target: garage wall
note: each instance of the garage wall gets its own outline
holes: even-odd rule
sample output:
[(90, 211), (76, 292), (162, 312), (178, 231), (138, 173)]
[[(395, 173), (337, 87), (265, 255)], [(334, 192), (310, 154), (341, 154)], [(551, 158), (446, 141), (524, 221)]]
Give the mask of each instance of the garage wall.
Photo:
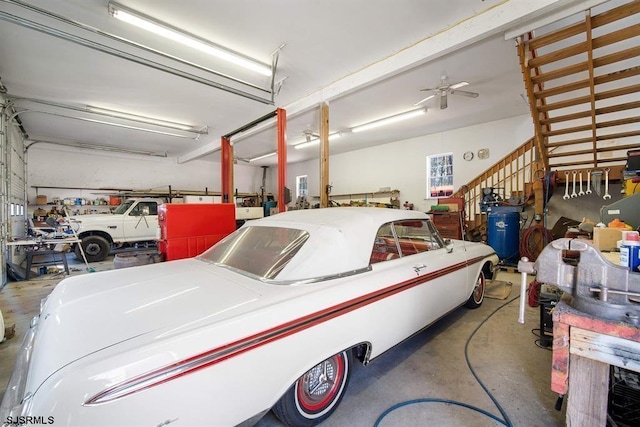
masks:
[[(532, 137), (534, 133), (533, 126), (529, 114), (511, 118), (395, 142), (361, 150), (330, 156), (330, 182), (332, 195), (378, 191), (380, 188), (389, 187), (400, 190), (401, 203), (408, 201), (413, 204), (416, 210), (426, 211), (438, 201), (426, 198), (426, 156), (447, 152), (454, 152), (454, 186), (456, 190), (462, 185), (467, 183), (514, 149)], [(290, 165), (287, 170), (287, 186), (292, 189), (292, 197), (295, 198), (296, 176), (308, 174), (310, 202), (313, 204), (319, 201), (312, 196), (319, 196), (319, 160)], [(462, 155), (467, 151), (477, 152), (481, 148), (490, 148), (490, 157), (485, 160), (478, 159), (476, 154), (471, 162), (463, 160)]]
[[(204, 191), (206, 187), (211, 192), (220, 192), (220, 164), (212, 161), (197, 160), (184, 164), (178, 164), (175, 158), (165, 158), (116, 153), (108, 153), (90, 150), (44, 144), (38, 144), (28, 149), (28, 189), (29, 199), (33, 204), (36, 194), (35, 186), (141, 189), (150, 189), (167, 190), (169, 185), (174, 189)], [(239, 192), (259, 191), (262, 169), (236, 164), (235, 185)], [(96, 198), (96, 190), (82, 190), (39, 189), (38, 194), (47, 196)]]
[[(26, 179), (24, 153), (24, 140), (19, 129), (14, 121), (10, 122), (9, 119), (14, 110), (1, 108), (0, 117), (0, 176), (1, 180), (0, 197), (0, 279), (3, 286), (7, 281), (5, 266), (7, 261), (16, 261), (6, 245), (6, 240), (15, 237), (21, 237), (25, 235), (25, 216), (26, 208), (25, 193)], [(0, 104), (4, 107), (5, 98), (0, 93)]]
[[(330, 156), (330, 179), (333, 194), (371, 192), (387, 187), (400, 190), (401, 201), (413, 202), (417, 210), (428, 210), (435, 201), (426, 199), (426, 156), (446, 152), (454, 152), (454, 187), (457, 189), (534, 135), (530, 117), (525, 115), (512, 118), (391, 143), (352, 152)], [(28, 192), (30, 202), (36, 198), (35, 185), (67, 187), (152, 189), (166, 189), (169, 184), (175, 189), (220, 191), (220, 163), (198, 160), (178, 165), (174, 159), (104, 152), (43, 144), (38, 144), (28, 149)], [(319, 196), (319, 163), (317, 159), (287, 166), (287, 185), (295, 197), (295, 180), (297, 175), (308, 175), (310, 196)], [(257, 192), (261, 188), (262, 168), (236, 164), (235, 169), (235, 185), (239, 192)], [(80, 191), (68, 190), (40, 190), (39, 194), (50, 196), (94, 198), (95, 190)], [(461, 155), (466, 151), (476, 152), (481, 148), (490, 148), (490, 158), (482, 161), (476, 157), (470, 162), (464, 161)], [(267, 191), (275, 192), (277, 184), (277, 168), (270, 167), (266, 183)]]

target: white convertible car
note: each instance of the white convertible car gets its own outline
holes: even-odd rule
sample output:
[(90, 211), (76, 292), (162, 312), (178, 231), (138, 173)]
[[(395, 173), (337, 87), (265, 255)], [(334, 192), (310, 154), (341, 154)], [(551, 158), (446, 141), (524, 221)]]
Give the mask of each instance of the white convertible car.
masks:
[(483, 301), (485, 280), (499, 260), (492, 249), (484, 244), (443, 240), (425, 212), (374, 208), (337, 208), (289, 212), (250, 222), (196, 258), (79, 276), (63, 280), (42, 304), (40, 315), (33, 319), (0, 409), (0, 420), (5, 423), (53, 422), (57, 425), (132, 425), (179, 426), (210, 425), (229, 426), (254, 424), (270, 409), (289, 426), (308, 426), (320, 423), (335, 410), (346, 390), (354, 361), (366, 363), (461, 305), (477, 308)]

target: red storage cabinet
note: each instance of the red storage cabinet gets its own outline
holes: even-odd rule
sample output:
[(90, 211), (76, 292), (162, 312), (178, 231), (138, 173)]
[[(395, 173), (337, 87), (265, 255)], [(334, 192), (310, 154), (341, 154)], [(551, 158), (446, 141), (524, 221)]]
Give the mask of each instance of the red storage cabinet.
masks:
[(163, 204), (158, 207), (158, 222), (160, 230), (160, 237), (158, 243), (160, 251), (167, 261), (193, 257), (200, 254), (236, 229), (235, 212), (235, 205), (230, 203), (198, 204)]

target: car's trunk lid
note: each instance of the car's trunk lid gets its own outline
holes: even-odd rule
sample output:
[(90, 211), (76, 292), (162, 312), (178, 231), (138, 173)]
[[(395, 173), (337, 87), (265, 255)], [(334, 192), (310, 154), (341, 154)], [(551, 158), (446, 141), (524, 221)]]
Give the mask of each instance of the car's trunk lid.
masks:
[(231, 272), (194, 259), (163, 264), (116, 270), (102, 273), (75, 277), (61, 282), (51, 294), (41, 315), (35, 340), (33, 355), (29, 383), (39, 384), (55, 371), (90, 354), (138, 336), (167, 327), (178, 328), (205, 320), (213, 323), (217, 318), (233, 315), (233, 311), (258, 300), (260, 294), (241, 285), (238, 281), (238, 276)]

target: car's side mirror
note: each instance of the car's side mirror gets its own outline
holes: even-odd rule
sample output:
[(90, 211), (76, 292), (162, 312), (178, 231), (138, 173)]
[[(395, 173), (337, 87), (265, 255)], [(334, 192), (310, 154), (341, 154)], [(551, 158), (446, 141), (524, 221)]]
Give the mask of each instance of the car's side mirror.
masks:
[(454, 246), (454, 242), (449, 238), (445, 238), (444, 241), (445, 248), (447, 252), (447, 253), (451, 253), (453, 250)]

